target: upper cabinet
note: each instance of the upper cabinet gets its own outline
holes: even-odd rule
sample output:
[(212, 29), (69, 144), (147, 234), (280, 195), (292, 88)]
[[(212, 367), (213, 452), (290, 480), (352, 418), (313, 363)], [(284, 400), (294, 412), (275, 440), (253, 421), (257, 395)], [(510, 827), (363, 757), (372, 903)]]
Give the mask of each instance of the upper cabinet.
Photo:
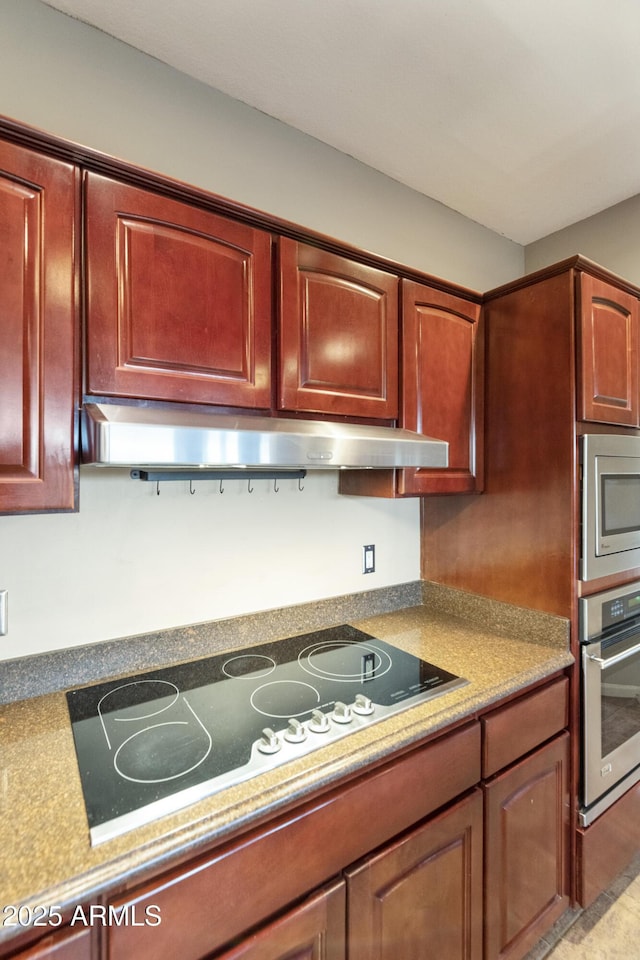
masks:
[(433, 438), (448, 441), (448, 468), (406, 468), (396, 471), (348, 471), (340, 476), (340, 491), (347, 494), (393, 497), (410, 495), (478, 492), (482, 489), (483, 411), (483, 341), (480, 320), (480, 305), (455, 293), (443, 291), (414, 281), (402, 280), (402, 354), (400, 426)]
[(271, 235), (202, 209), (88, 172), (85, 183), (87, 315), (87, 392), (99, 395), (204, 403), (255, 408), (271, 407), (271, 322), (272, 318)]
[(578, 388), (578, 418), (591, 421), (632, 426), (640, 425), (639, 367), (639, 309), (636, 297), (586, 273), (580, 273), (578, 280), (578, 338), (580, 353)]
[(74, 415), (77, 388), (76, 369), (76, 280), (74, 250), (77, 214), (77, 174), (74, 166), (8, 143), (0, 143), (0, 513), (72, 510), (75, 506), (74, 457)]
[(402, 494), (478, 492), (482, 487), (483, 378), (483, 355), (480, 331), (480, 306), (451, 293), (444, 292), (405, 279), (402, 290), (403, 367), (402, 426), (430, 437), (447, 441), (449, 445), (447, 469), (406, 469), (398, 472), (398, 491)]
[(321, 413), (353, 417), (396, 420), (398, 416), (398, 278), (386, 272), (284, 237), (279, 240), (280, 258), (280, 341), (278, 407), (283, 411)]

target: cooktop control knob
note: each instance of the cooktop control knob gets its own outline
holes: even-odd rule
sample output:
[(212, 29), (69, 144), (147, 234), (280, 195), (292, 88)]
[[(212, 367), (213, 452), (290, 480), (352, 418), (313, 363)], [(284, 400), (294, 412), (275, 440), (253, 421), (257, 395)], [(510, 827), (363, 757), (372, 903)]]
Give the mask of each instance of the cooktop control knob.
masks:
[(361, 716), (367, 716), (374, 713), (374, 707), (370, 698), (363, 694), (357, 694), (354, 702), (352, 706), (353, 712)]
[(312, 712), (312, 716), (308, 724), (308, 729), (315, 733), (324, 733), (330, 731), (330, 722), (328, 716), (318, 709), (314, 709)]
[(281, 748), (282, 744), (275, 732), (270, 728), (265, 728), (262, 732), (262, 736), (257, 744), (258, 750), (266, 754), (272, 754), (278, 752)]
[(284, 734), (285, 740), (292, 743), (299, 743), (304, 741), (307, 737), (307, 731), (301, 722), (297, 718), (293, 718), (288, 721), (288, 727)]
[(332, 717), (337, 723), (346, 724), (352, 722), (353, 718), (351, 707), (340, 701), (336, 701), (334, 707)]

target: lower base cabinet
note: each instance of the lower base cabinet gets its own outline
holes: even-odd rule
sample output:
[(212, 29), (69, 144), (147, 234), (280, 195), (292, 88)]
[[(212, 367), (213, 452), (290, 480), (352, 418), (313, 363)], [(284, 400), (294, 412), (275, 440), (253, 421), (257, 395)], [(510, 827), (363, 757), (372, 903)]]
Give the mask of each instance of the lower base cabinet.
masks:
[(432, 957), (442, 960), (482, 960), (482, 882), (483, 842), (482, 793), (478, 790), (441, 815), (420, 826), (379, 853), (346, 871), (348, 906), (348, 960), (417, 960)]
[(513, 960), (523, 957), (569, 906), (569, 736), (566, 732), (485, 784), (485, 960)]
[(346, 955), (345, 938), (345, 882), (341, 880), (315, 894), (282, 917), (263, 927), (255, 935), (244, 938), (242, 942), (217, 956), (217, 960), (345, 960)]
[(424, 960), (425, 955), (443, 960), (482, 960), (482, 921), (483, 807), (481, 790), (477, 790), (445, 812), (413, 829), (372, 856), (366, 858), (344, 871), (344, 877), (220, 954), (216, 954), (216, 960), (348, 960)]
[(91, 929), (86, 928), (78, 930), (63, 930), (51, 934), (33, 946), (11, 956), (11, 960), (91, 960), (94, 955), (94, 937)]

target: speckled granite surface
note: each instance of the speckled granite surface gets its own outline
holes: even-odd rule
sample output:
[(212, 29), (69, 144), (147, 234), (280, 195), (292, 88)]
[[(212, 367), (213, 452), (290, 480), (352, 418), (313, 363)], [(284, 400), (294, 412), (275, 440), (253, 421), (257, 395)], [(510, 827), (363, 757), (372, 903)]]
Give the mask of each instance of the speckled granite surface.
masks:
[(16, 701), (101, 680), (114, 676), (143, 671), (228, 650), (355, 620), (362, 617), (408, 607), (422, 602), (422, 583), (415, 581), (380, 589), (236, 617), (195, 624), (57, 651), (51, 653), (0, 662), (0, 704)]
[[(196, 852), (207, 843), (248, 826), (266, 813), (275, 814), (293, 800), (299, 800), (456, 722), (469, 718), (503, 698), (571, 664), (566, 620), (490, 602), (424, 584), (424, 603), (351, 621), (356, 626), (470, 680), (466, 686), (380, 722), (287, 765), (210, 797), (184, 810), (91, 849), (66, 702), (61, 692), (12, 703), (0, 708), (1, 801), (0, 838), (0, 903), (70, 906), (82, 898), (90, 900), (126, 876), (130, 879), (152, 867), (160, 869), (175, 856)], [(0, 940), (10, 937), (11, 930), (0, 929)]]

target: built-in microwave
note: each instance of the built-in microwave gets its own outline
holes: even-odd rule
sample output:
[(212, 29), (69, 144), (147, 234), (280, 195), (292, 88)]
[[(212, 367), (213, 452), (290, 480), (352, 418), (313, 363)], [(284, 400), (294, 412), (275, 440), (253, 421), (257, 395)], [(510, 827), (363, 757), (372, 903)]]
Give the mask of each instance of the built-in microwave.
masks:
[(582, 497), (581, 580), (591, 580), (640, 568), (640, 436), (590, 434), (582, 437), (581, 459), (582, 469)]

